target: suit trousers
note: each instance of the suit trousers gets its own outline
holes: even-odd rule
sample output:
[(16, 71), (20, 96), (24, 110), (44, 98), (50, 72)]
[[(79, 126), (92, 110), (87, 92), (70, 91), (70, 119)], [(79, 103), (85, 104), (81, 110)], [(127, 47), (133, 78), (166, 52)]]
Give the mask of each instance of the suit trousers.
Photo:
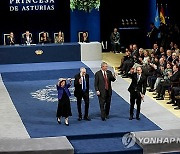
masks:
[(79, 117), (83, 118), (82, 117), (82, 113), (81, 109), (82, 99), (82, 97), (85, 103), (85, 110), (84, 117), (88, 117), (89, 103), (89, 94), (87, 92), (83, 92), (82, 90), (81, 96), (80, 94), (77, 98), (77, 105)]
[(141, 96), (139, 92), (132, 92), (134, 93), (130, 93), (130, 116), (132, 116), (133, 118), (134, 112), (134, 108), (135, 102), (137, 106), (136, 117), (139, 117), (141, 104)]
[(100, 108), (101, 114), (101, 118), (107, 118), (105, 117), (109, 115), (111, 100), (111, 95), (110, 95), (108, 90), (106, 90), (105, 94), (106, 95), (102, 97), (101, 95), (99, 96), (98, 96)]

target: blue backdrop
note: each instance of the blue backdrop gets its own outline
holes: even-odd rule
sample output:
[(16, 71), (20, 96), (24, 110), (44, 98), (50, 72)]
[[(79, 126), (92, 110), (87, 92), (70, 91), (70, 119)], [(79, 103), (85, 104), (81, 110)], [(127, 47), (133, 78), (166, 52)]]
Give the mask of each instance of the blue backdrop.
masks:
[(93, 10), (89, 13), (90, 12), (78, 11), (80, 10), (75, 10), (70, 12), (70, 38), (71, 42), (77, 42), (78, 40), (78, 32), (81, 31), (88, 31), (89, 35), (89, 41), (100, 41), (100, 12), (97, 10)]

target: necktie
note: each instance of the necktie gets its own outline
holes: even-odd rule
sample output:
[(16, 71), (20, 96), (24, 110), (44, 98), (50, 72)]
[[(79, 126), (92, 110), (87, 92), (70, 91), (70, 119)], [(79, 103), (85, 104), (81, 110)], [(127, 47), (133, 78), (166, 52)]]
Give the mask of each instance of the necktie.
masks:
[(105, 85), (105, 89), (108, 90), (108, 82), (107, 77), (105, 71), (104, 73), (104, 77)]
[(85, 91), (86, 90), (86, 86), (85, 83), (86, 85), (85, 81), (85, 77), (83, 75), (82, 79), (83, 77), (83, 89), (81, 90)]

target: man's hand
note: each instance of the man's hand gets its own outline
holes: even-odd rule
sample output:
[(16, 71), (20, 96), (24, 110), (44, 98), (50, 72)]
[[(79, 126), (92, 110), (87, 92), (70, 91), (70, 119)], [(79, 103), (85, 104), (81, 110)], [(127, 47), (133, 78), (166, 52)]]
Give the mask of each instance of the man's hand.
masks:
[(97, 96), (101, 95), (100, 94), (100, 91), (96, 91)]
[(140, 93), (142, 101), (144, 102), (144, 95), (141, 93)]
[(82, 84), (82, 79), (80, 77), (79, 82), (79, 84)]

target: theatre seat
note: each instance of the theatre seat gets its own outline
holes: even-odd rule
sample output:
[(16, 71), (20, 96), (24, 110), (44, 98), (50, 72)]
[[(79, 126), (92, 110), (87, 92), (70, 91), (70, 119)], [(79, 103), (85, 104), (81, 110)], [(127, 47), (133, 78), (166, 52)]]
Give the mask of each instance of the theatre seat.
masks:
[[(79, 33), (78, 31), (78, 42), (81, 42), (81, 38), (82, 38), (84, 32), (80, 31)], [(88, 38), (88, 32), (86, 32), (87, 36)]]
[[(42, 34), (43, 36), (44, 31), (40, 32), (39, 33), (39, 42), (41, 42), (41, 40)], [(47, 35), (47, 37), (49, 37), (49, 33), (47, 32), (44, 33), (48, 34)]]
[(5, 46), (6, 44), (7, 37), (11, 36), (9, 35), (11, 34), (3, 34), (4, 44)]
[[(22, 36), (22, 38), (24, 38), (26, 33), (23, 33)], [(30, 34), (30, 37), (32, 37), (32, 33), (28, 33)]]
[[(58, 37), (58, 32), (53, 34), (55, 35), (53, 36), (54, 38), (54, 42), (55, 44), (55, 39), (57, 35)], [(64, 33), (62, 32), (63, 40), (64, 38)]]

